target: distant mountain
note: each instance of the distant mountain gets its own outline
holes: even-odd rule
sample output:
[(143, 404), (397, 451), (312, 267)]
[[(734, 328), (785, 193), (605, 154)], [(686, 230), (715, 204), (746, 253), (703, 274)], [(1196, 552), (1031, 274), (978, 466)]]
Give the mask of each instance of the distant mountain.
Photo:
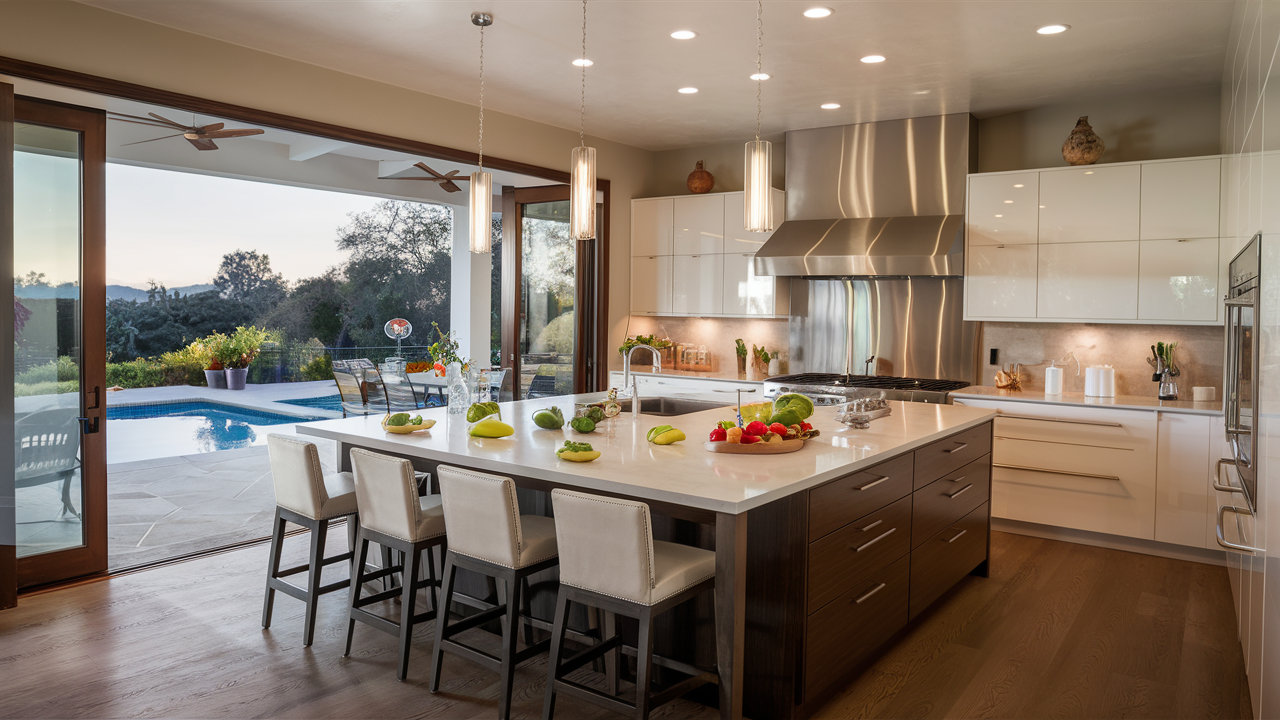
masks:
[[(108, 285), (106, 289), (107, 300), (121, 299), (128, 300), (145, 301), (148, 296), (148, 290), (122, 285)], [(167, 288), (169, 293), (177, 292), (184, 296), (216, 289), (215, 285), (207, 284), (197, 284), (183, 287)]]

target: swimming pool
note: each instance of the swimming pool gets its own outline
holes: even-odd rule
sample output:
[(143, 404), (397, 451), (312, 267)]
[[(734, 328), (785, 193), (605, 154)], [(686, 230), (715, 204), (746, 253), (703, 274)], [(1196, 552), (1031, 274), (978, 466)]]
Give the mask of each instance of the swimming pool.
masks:
[(316, 416), (295, 416), (244, 408), (223, 403), (204, 401), (182, 401), (178, 402), (109, 406), (107, 410), (108, 464), (164, 457), (170, 457), (241, 448), (265, 444), (268, 432), (288, 431), (285, 426), (324, 419)]
[(277, 402), (304, 407), (311, 408), (328, 410), (338, 412), (342, 412), (341, 396), (336, 394), (332, 395), (306, 398), (288, 399), (277, 400)]

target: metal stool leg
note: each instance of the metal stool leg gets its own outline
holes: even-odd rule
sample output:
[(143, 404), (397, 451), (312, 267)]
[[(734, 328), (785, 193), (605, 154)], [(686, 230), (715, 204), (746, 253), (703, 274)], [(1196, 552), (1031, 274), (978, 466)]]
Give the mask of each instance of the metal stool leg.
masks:
[(269, 628), (273, 609), (275, 590), (271, 581), (279, 574), (284, 535), (285, 521), (277, 508), (274, 521), (270, 549), (269, 563), (263, 609), (262, 624), (263, 628)]
[(456, 574), (456, 569), (446, 552), (442, 577), (443, 587), (440, 607), (437, 613), (437, 621), (433, 659), (433, 664), (431, 680), (429, 688), (430, 692), (435, 693), (439, 690), (443, 656), (443, 641), (454, 590), (454, 582)]
[(402, 577), (403, 585), (401, 604), (401, 617), (399, 641), (399, 664), (397, 678), (402, 681), (406, 679), (413, 632), (413, 620), (416, 608), (416, 594), (419, 577), (420, 558), (419, 551), (416, 547), (412, 550), (401, 555), (405, 558)]
[(322, 561), (324, 554), (329, 520), (322, 519), (315, 522), (311, 529), (311, 536), (305, 618), (304, 639), (303, 646), (309, 646), (313, 643), (314, 636), (315, 622), (323, 570)]
[(358, 533), (356, 557), (355, 562), (355, 575), (353, 575), (351, 584), (348, 617), (348, 625), (343, 656), (346, 657), (350, 655), (354, 629), (356, 622), (354, 611), (360, 598), (363, 585), (364, 572), (369, 548), (369, 541), (363, 538), (363, 533)]
[(553, 716), (556, 695), (555, 684), (560, 675), (559, 668), (562, 655), (569, 604), (568, 599), (562, 596), (558, 596), (554, 616), (548, 668), (548, 674), (542, 719), (551, 720)]

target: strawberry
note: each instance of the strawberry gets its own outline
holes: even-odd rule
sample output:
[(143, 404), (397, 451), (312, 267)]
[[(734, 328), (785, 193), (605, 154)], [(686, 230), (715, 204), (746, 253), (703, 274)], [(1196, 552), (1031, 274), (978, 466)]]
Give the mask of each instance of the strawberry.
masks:
[(760, 437), (755, 435), (749, 434), (745, 432), (741, 437), (741, 444), (750, 444), (760, 442)]
[(812, 425), (808, 423), (802, 422), (800, 425), (802, 432), (807, 432), (812, 430)]
[(768, 428), (762, 421), (751, 421), (743, 430), (744, 435), (759, 436), (768, 432)]
[(776, 434), (785, 436), (787, 433), (787, 427), (780, 423), (774, 423), (769, 426), (769, 432)]
[(709, 440), (713, 442), (722, 442), (727, 440), (727, 431), (725, 428), (717, 427), (710, 432)]

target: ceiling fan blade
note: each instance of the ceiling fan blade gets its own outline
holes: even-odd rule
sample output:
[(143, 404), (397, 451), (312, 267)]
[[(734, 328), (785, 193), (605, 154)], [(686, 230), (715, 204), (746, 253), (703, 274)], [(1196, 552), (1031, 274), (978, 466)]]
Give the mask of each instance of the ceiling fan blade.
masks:
[(186, 138), (188, 142), (194, 146), (199, 150), (204, 151), (213, 150), (217, 150), (218, 146), (211, 140), (207, 139), (196, 139)]
[(148, 115), (162, 122), (177, 128), (184, 129), (191, 129), (191, 126), (183, 125), (163, 117), (155, 113), (149, 112)]
[(265, 131), (261, 129), (233, 129), (231, 130), (219, 130), (199, 133), (199, 137), (203, 139), (221, 139), (262, 135)]
[(461, 191), (460, 187), (450, 180), (446, 180), (441, 183), (441, 187), (447, 192), (452, 193)]
[(214, 123), (198, 128), (198, 132), (203, 135), (211, 132), (215, 132), (221, 130), (225, 127), (225, 123), (218, 122), (220, 123)]
[(120, 147), (152, 142), (165, 139), (182, 136), (182, 132), (178, 134), (172, 135), (140, 141), (124, 144)]
[(141, 118), (134, 116), (126, 115), (120, 116), (116, 113), (110, 113), (107, 118), (110, 120), (143, 125), (154, 127), (158, 127), (166, 129), (177, 129), (170, 125), (158, 122), (145, 118)]

